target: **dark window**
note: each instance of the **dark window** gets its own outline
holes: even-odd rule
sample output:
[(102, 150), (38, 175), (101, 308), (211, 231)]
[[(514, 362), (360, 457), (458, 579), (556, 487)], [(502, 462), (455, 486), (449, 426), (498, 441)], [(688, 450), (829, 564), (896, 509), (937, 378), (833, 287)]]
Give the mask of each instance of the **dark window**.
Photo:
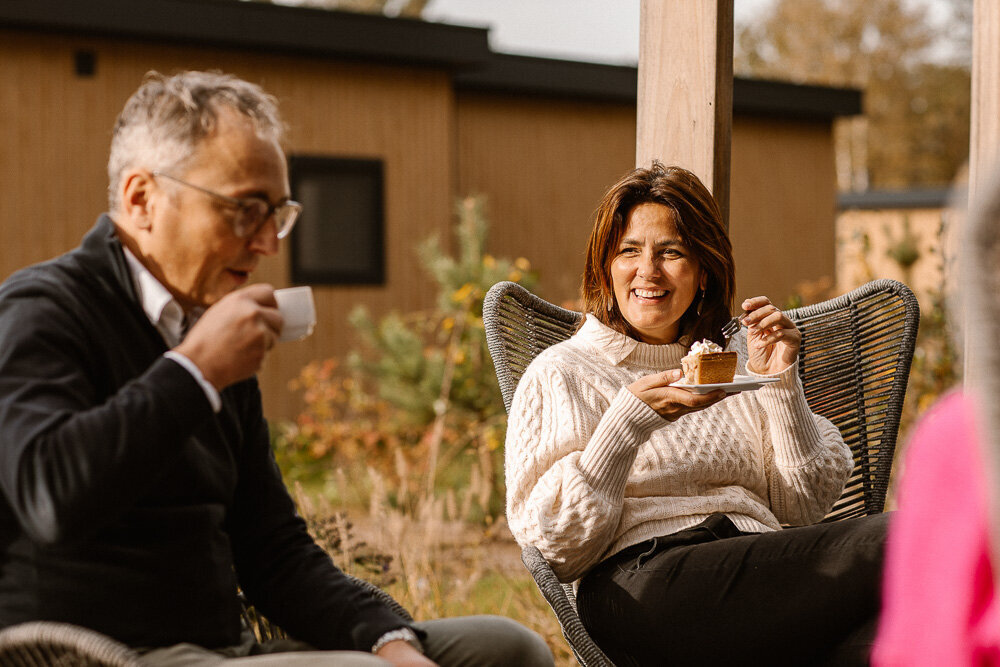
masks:
[(329, 284), (384, 284), (383, 164), (381, 160), (336, 158), (309, 156), (291, 156), (289, 162), (292, 197), (303, 205), (303, 212), (291, 234), (291, 278), (294, 283)]
[(95, 52), (87, 50), (77, 50), (74, 54), (74, 66), (77, 76), (83, 78), (89, 78), (94, 76), (96, 71), (96, 56)]

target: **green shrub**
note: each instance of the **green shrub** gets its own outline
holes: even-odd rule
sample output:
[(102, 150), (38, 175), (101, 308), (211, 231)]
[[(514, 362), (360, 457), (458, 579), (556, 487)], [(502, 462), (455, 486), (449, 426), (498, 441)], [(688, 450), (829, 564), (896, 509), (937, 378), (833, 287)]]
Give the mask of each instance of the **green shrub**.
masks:
[(502, 449), (506, 418), (487, 345), (482, 320), (483, 297), (491, 285), (505, 279), (532, 285), (534, 278), (527, 260), (496, 259), (485, 251), (488, 228), (482, 199), (470, 197), (460, 201), (455, 229), (456, 254), (452, 256), (443, 251), (437, 239), (427, 240), (418, 251), (437, 293), (436, 304), (430, 311), (388, 314), (376, 320), (363, 308), (354, 309), (349, 319), (359, 338), (359, 345), (345, 360), (326, 359), (307, 364), (292, 386), (303, 393), (305, 408), (294, 422), (279, 426), (275, 440), (276, 452), (287, 478), (323, 491), (326, 497), (352, 505), (385, 501), (415, 513), (439, 500), (447, 517), (490, 522), (503, 512)]

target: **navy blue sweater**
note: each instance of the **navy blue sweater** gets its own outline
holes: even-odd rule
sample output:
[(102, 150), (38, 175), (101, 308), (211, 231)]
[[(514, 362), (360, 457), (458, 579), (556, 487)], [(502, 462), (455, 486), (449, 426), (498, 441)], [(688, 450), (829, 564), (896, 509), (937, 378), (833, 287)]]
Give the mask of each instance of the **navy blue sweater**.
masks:
[(16, 272), (0, 289), (0, 627), (31, 620), (63, 621), (87, 626), (135, 646), (163, 646), (187, 641), (212, 648), (239, 643), (238, 584), (263, 614), (298, 638), (319, 648), (367, 650), (382, 633), (408, 624), (347, 580), (309, 536), (283, 484), (273, 458), (256, 378), (224, 389), (220, 414), (214, 414), (201, 388), (185, 369), (162, 356), (167, 347), (139, 305), (112, 221), (103, 215), (78, 248), (56, 259)]

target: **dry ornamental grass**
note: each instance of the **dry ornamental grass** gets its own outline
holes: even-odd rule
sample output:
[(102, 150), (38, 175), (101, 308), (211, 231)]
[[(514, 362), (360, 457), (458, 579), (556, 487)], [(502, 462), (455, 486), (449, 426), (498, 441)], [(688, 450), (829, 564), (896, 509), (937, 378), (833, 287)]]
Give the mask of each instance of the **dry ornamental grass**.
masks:
[(447, 501), (423, 496), (414, 505), (417, 509), (414, 513), (404, 512), (391, 504), (382, 486), (376, 485), (367, 509), (355, 508), (351, 512), (335, 511), (325, 499), (312, 496), (296, 486), (296, 498), (300, 511), (317, 541), (346, 572), (374, 583), (385, 589), (418, 620), (478, 614), (495, 614), (512, 618), (542, 635), (553, 652), (558, 666), (577, 664), (563, 637), (555, 617), (520, 561), (520, 551), (502, 519), (486, 527), (448, 518)]

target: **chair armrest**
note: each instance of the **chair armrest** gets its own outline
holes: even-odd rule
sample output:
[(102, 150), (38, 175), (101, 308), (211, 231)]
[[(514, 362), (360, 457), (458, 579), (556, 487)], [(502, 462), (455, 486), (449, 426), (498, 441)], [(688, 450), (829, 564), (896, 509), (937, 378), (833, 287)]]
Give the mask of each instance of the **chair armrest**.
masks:
[(537, 586), (556, 615), (564, 636), (580, 662), (587, 667), (596, 666), (613, 667), (613, 663), (594, 642), (580, 620), (571, 587), (560, 583), (553, 570), (536, 547), (530, 545), (523, 548), (521, 555), (522, 561), (531, 574)]
[(123, 644), (105, 635), (83, 627), (69, 624), (43, 621), (34, 621), (11, 626), (0, 631), (0, 664), (11, 667), (34, 667), (40, 665), (86, 665), (104, 667), (140, 667), (142, 663), (139, 654)]

